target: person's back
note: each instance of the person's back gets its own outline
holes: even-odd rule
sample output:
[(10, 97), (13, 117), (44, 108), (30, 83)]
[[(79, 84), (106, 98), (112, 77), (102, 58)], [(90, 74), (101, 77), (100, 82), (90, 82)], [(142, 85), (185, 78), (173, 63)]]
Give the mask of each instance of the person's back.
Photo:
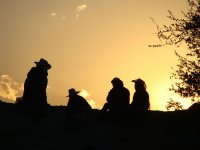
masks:
[(131, 110), (141, 111), (145, 111), (150, 109), (149, 95), (147, 91), (146, 90), (146, 85), (144, 81), (140, 79), (136, 79), (138, 80), (133, 80), (134, 83), (135, 81), (135, 90), (136, 90), (133, 96), (133, 100), (130, 106)]
[(129, 104), (130, 94), (128, 89), (123, 86), (123, 82), (118, 78), (114, 78), (111, 82), (113, 86), (113, 88), (109, 91), (106, 101), (107, 99), (107, 103), (104, 106), (103, 110), (107, 110), (107, 109), (111, 112), (120, 112), (128, 110)]
[(126, 87), (122, 87), (120, 88), (115, 88), (111, 89), (109, 93), (108, 92), (107, 102), (108, 102), (110, 106), (109, 110), (112, 111), (119, 111), (127, 109), (129, 105), (129, 93), (128, 89), (124, 88)]
[(69, 89), (69, 100), (67, 106), (67, 110), (68, 116), (72, 116), (83, 112), (86, 112), (92, 109), (91, 107), (85, 99), (82, 96), (76, 95), (80, 92), (75, 91), (75, 89)]
[(91, 107), (84, 98), (78, 95), (77, 95), (70, 97), (69, 100), (67, 107), (67, 111), (70, 113), (75, 114), (90, 110), (91, 110)]
[(136, 91), (134, 94), (133, 98), (133, 102), (131, 104), (131, 108), (139, 110), (148, 110), (150, 106), (149, 101), (149, 94), (145, 91)]

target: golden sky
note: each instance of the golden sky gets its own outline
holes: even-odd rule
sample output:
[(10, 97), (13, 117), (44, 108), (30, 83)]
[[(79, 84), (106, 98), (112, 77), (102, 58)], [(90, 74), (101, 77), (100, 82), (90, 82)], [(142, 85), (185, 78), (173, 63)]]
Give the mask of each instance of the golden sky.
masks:
[[(34, 61), (38, 61), (41, 57), (47, 59), (53, 68), (49, 70), (47, 95), (48, 101), (51, 105), (67, 105), (67, 100), (66, 96), (69, 88), (74, 88), (78, 90), (82, 90), (82, 94), (85, 95), (94, 107), (99, 108), (105, 103), (107, 94), (112, 87), (111, 82), (112, 78), (118, 77), (123, 81), (126, 88), (128, 88), (131, 94), (131, 101), (134, 91), (134, 85), (131, 81), (132, 79), (141, 78), (146, 82), (148, 91), (150, 96), (151, 110), (165, 110), (166, 103), (172, 95), (169, 90), (171, 83), (170, 77), (171, 67), (175, 66), (178, 62), (173, 50), (183, 51), (184, 49), (174, 47), (152, 48), (148, 47), (149, 44), (154, 44), (159, 42), (155, 34), (156, 27), (149, 17), (154, 18), (157, 23), (161, 25), (170, 23), (167, 17), (169, 9), (177, 16), (181, 15), (180, 11), (187, 9), (187, 0), (89, 0), (0, 0), (0, 78), (0, 93), (1, 99), (14, 99), (18, 96), (21, 96), (23, 91), (22, 86), (28, 72), (34, 65)], [(190, 101), (185, 104), (185, 108), (190, 105)]]

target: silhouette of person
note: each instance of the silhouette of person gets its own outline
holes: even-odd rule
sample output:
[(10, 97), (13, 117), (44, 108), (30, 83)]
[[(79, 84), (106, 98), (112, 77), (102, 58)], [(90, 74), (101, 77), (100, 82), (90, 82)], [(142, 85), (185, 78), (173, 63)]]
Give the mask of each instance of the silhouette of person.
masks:
[(147, 91), (146, 90), (146, 86), (145, 82), (142, 79), (138, 78), (140, 79), (133, 80), (131, 81), (135, 83), (135, 94), (134, 92), (132, 103), (130, 105), (131, 110), (141, 111), (145, 111), (150, 109), (149, 95)]
[(122, 82), (119, 78), (115, 77), (111, 82), (113, 87), (109, 92), (106, 99), (107, 103), (105, 103), (102, 109), (103, 111), (116, 112), (123, 112), (127, 110), (128, 110), (129, 106), (130, 97), (130, 93), (128, 89), (124, 87), (123, 80)]
[(40, 118), (46, 116), (47, 112), (47, 105), (48, 107), (47, 99), (46, 90), (48, 82), (47, 75), (48, 77), (48, 71), (51, 67), (51, 65), (45, 59), (41, 58), (38, 62), (33, 62), (37, 65), (34, 67), (33, 66), (29, 72), (28, 71), (27, 77), (24, 84), (24, 90), (22, 99), (23, 103), (25, 109), (28, 114), (35, 118), (35, 121), (39, 122)]
[(90, 111), (92, 109), (88, 102), (81, 96), (77, 94), (81, 91), (77, 91), (73, 88), (72, 88), (68, 90), (69, 95), (66, 97), (69, 97), (69, 100), (67, 106), (67, 116), (69, 117), (73, 117), (77, 115), (78, 114), (79, 114)]

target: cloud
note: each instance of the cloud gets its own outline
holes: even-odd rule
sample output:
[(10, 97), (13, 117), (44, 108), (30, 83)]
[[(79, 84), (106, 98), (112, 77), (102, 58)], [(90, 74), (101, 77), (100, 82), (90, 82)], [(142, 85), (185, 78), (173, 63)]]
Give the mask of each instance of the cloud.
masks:
[(78, 5), (76, 8), (76, 20), (78, 20), (81, 12), (85, 11), (87, 7), (87, 5), (85, 4), (81, 4), (83, 5)]
[(56, 14), (58, 13), (53, 12), (49, 15), (54, 16), (58, 15)]
[(98, 109), (102, 107), (94, 101), (95, 100), (89, 99), (90, 95), (87, 91), (83, 89), (83, 90), (80, 91), (79, 95), (85, 98), (92, 108), (95, 109), (93, 108)]
[(16, 100), (16, 97), (21, 96), (22, 96), (23, 88), (23, 83), (20, 83), (13, 81), (12, 77), (8, 75), (1, 75), (0, 78), (0, 97), (8, 100)]
[[(83, 5), (78, 5), (75, 9), (75, 14), (76, 12), (75, 17), (75, 19), (78, 20), (80, 16), (80, 14), (86, 10), (87, 6), (86, 4), (81, 4)], [(61, 18), (61, 20), (65, 20), (66, 18), (66, 17), (64, 14), (63, 16), (59, 15), (55, 12), (51, 12), (50, 15), (50, 16), (54, 17), (58, 18), (57, 17)]]
[(62, 16), (61, 19), (64, 20), (66, 19), (66, 16)]
[(65, 15), (61, 16), (59, 16), (56, 12), (52, 12), (51, 14), (50, 12), (50, 16), (54, 17), (58, 17), (62, 19), (60, 20), (65, 20), (66, 18), (66, 16)]
[(101, 109), (101, 105), (97, 104), (94, 100), (90, 99), (91, 100), (87, 100), (87, 101), (93, 109)]
[(83, 90), (80, 91), (79, 95), (80, 95), (86, 99), (91, 95), (87, 92), (87, 91), (83, 89)]
[(87, 5), (85, 4), (81, 5), (80, 5), (76, 7), (76, 11), (79, 12), (84, 11), (87, 7)]

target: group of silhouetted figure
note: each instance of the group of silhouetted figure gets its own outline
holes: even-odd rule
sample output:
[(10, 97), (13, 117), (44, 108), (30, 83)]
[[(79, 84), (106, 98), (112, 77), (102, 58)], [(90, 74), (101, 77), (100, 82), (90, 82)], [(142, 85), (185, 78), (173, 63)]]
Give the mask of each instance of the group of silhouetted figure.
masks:
[[(36, 122), (39, 122), (41, 118), (46, 116), (48, 111), (48, 106), (46, 90), (48, 82), (47, 75), (48, 77), (48, 71), (51, 67), (47, 60), (42, 58), (37, 62), (33, 62), (37, 65), (31, 68), (27, 75), (24, 85), (24, 91), (22, 97), (16, 98), (16, 104), (20, 110), (34, 118)], [(124, 87), (123, 81), (116, 77), (111, 80), (113, 88), (109, 92), (106, 99), (106, 102), (101, 110), (101, 112), (105, 113), (109, 113), (116, 114), (133, 111), (142, 112), (148, 111), (150, 108), (149, 95), (146, 89), (146, 84), (142, 79), (132, 80), (135, 84), (135, 91), (132, 102), (130, 104), (130, 93), (128, 89)], [(77, 91), (73, 88), (68, 90), (68, 94), (69, 100), (66, 107), (66, 112), (68, 119), (72, 119), (78, 115), (90, 112), (92, 108), (85, 98), (77, 94), (81, 91)]]

